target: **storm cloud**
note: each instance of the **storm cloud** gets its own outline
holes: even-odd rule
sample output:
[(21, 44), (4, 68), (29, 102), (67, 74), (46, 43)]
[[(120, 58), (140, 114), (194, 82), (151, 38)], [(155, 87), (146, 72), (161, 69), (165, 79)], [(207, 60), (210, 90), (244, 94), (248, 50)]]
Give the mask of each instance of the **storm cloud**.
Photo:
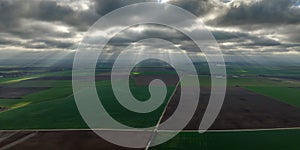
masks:
[[(250, 0), (168, 0), (167, 3), (175, 5), (191, 12), (204, 22), (207, 28), (212, 32), (219, 44), (224, 54), (231, 55), (251, 55), (300, 54), (300, 4), (299, 0), (258, 0), (254, 1)], [(0, 0), (0, 51), (17, 50), (25, 50), (29, 51), (34, 50), (42, 51), (57, 50), (76, 50), (78, 44), (82, 39), (90, 27), (100, 18), (104, 15), (114, 10), (127, 5), (143, 2), (158, 2), (155, 0), (146, 0), (142, 1), (138, 0)], [(198, 51), (194, 43), (188, 38), (180, 32), (170, 28), (158, 25), (141, 25), (134, 26), (123, 31), (116, 37), (111, 40), (108, 46), (111, 51), (118, 50), (132, 42), (149, 37), (161, 38), (172, 42), (185, 50), (192, 52)], [(130, 21), (129, 17), (123, 21)], [(190, 33), (198, 29), (191, 29)]]

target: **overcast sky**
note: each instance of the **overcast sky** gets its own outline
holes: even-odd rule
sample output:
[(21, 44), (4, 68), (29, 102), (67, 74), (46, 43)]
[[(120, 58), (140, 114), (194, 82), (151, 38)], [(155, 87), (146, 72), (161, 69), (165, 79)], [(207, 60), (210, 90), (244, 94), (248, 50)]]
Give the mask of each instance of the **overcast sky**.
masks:
[[(191, 12), (197, 16), (203, 21), (208, 29), (212, 32), (219, 44), (224, 54), (229, 55), (290, 55), (294, 56), (300, 54), (300, 0), (163, 0), (161, 1), (179, 6)], [(74, 52), (89, 27), (102, 16), (117, 8), (141, 1), (142, 0), (0, 0), (0, 53), (7, 55), (10, 53), (17, 53), (21, 51), (59, 51)], [(159, 38), (169, 39), (188, 51), (193, 51), (193, 46), (179, 33), (173, 29), (160, 26), (149, 25), (143, 26), (136, 26), (121, 33), (110, 46), (111, 50), (117, 49), (125, 43), (133, 41), (137, 38), (149, 37), (149, 35)]]

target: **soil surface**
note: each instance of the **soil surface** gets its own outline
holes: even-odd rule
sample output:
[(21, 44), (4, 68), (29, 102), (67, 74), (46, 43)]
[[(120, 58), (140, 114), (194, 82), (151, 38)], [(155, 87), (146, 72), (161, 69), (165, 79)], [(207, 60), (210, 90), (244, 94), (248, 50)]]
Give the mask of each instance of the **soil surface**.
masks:
[[(129, 150), (129, 148), (121, 147), (114, 144), (108, 142), (101, 138), (92, 131), (85, 130), (87, 131), (20, 131), (0, 132), (0, 149), (17, 150), (38, 150), (36, 149), (43, 150), (101, 150)], [(137, 149), (130, 149), (133, 150), (139, 150)], [(140, 141), (135, 141), (138, 142)]]
[(166, 85), (167, 86), (175, 86), (177, 83), (179, 79), (179, 77), (175, 74), (176, 75), (172, 74), (166, 74), (164, 75), (135, 75), (131, 76), (133, 80), (134, 80), (137, 85), (145, 86), (149, 85), (151, 81), (155, 79), (159, 79), (163, 81)]

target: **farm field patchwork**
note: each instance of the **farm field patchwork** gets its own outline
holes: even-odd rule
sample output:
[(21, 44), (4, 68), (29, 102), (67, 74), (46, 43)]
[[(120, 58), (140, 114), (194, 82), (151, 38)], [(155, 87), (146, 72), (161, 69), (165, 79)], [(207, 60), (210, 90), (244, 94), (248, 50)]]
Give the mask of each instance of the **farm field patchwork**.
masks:
[[(13, 125), (4, 125), (9, 123), (14, 125), (14, 121), (4, 121), (12, 116), (17, 117), (22, 114), (27, 114), (27, 118), (35, 117), (33, 115), (51, 116), (51, 111), (55, 114), (61, 110), (48, 110), (43, 107), (55, 105), (52, 107), (58, 109), (57, 105), (64, 105), (68, 103), (72, 109), (68, 110), (69, 118), (80, 118), (78, 111), (76, 110), (76, 106), (72, 95), (71, 80), (52, 80), (59, 77), (66, 76), (62, 79), (69, 78), (65, 71), (60, 75), (56, 76), (50, 75), (32, 80), (28, 80), (9, 84), (3, 84), (7, 87), (13, 88), (38, 87), (46, 87), (50, 89), (23, 96), (21, 99), (0, 99), (0, 106), (12, 109), (8, 111), (0, 113), (0, 117), (5, 123), (1, 126), (9, 126), (9, 128), (14, 129)], [(107, 104), (107, 109), (116, 120), (133, 126), (140, 127), (144, 125), (149, 126), (153, 125), (160, 115), (166, 103), (157, 110), (147, 115), (134, 115), (134, 113), (122, 107), (115, 99), (111, 88), (110, 81), (103, 77), (96, 80), (97, 87), (100, 96), (102, 96), (103, 104)], [(237, 85), (250, 89), (265, 89), (265, 87), (278, 90), (274, 93), (278, 93), (288, 84), (292, 87), (297, 87), (299, 83), (295, 82), (284, 81), (277, 83), (275, 81), (268, 79), (240, 78), (229, 78), (228, 82), (229, 86), (228, 88), (233, 87)], [(138, 100), (146, 100), (149, 96), (147, 84), (153, 79), (159, 77), (159, 75), (133, 75), (133, 81), (131, 85), (131, 90)], [(205, 108), (209, 94), (209, 80), (208, 76), (199, 76), (202, 92), (201, 108), (197, 108), (203, 111)], [(178, 79), (175, 75), (162, 75), (161, 79), (166, 81), (170, 86), (168, 88), (168, 98), (175, 87), (174, 86)], [(247, 100), (242, 95), (237, 99), (242, 104), (248, 102), (252, 103), (251, 99)], [(27, 113), (27, 111), (40, 108), (41, 112), (42, 113)], [(53, 128), (70, 128), (73, 126), (61, 126), (53, 125)], [(297, 88), (288, 88), (289, 91), (297, 94)], [(202, 115), (198, 115), (198, 116), (195, 120), (200, 120)], [(55, 115), (57, 120), (60, 120), (59, 115)], [(26, 128), (30, 128), (30, 121), (26, 127)], [(229, 99), (227, 98), (225, 104), (229, 103)], [(188, 83), (188, 87), (194, 84), (192, 83)], [(250, 110), (243, 108), (244, 109), (251, 114)], [(77, 126), (76, 123), (69, 123), (75, 126)], [(252, 82), (257, 82), (260, 81), (258, 85)], [(45, 101), (47, 105), (42, 105)], [(45, 120), (41, 116), (41, 121)], [(22, 123), (22, 118), (18, 120)], [(51, 128), (51, 124), (46, 126)], [(232, 97), (232, 95), (228, 95), (227, 97)], [(285, 97), (279, 97), (280, 100)], [(236, 93), (233, 91), (228, 93)], [(255, 97), (255, 93), (251, 94)], [(37, 102), (38, 106), (34, 106)], [(31, 121), (32, 125), (35, 121)], [(46, 128), (42, 126), (38, 128)], [(272, 84), (276, 87), (271, 87)], [(278, 100), (278, 97), (273, 97)], [(235, 89), (239, 89), (237, 86)], [(229, 104), (228, 107), (232, 107)], [(141, 118), (147, 118), (146, 120)], [(20, 128), (18, 126), (14, 128)], [(129, 117), (133, 115), (134, 117)], [(166, 113), (173, 112), (171, 111)], [(37, 110), (33, 111), (37, 112)], [(197, 113), (201, 114), (201, 112)]]
[[(219, 129), (248, 129), (286, 127), (298, 127), (299, 113), (298, 104), (294, 102), (297, 97), (299, 82), (292, 82), (289, 80), (276, 80), (265, 78), (248, 77), (246, 78), (228, 78), (228, 93), (221, 113), (211, 129), (218, 129), (218, 131), (199, 134), (195, 131), (201, 120), (201, 114), (205, 109), (210, 92), (209, 93), (210, 79), (206, 76), (199, 76), (201, 87), (201, 93), (200, 104), (195, 116), (185, 129), (189, 131), (182, 132), (173, 139), (166, 143), (150, 149), (186, 149), (187, 147), (194, 148), (234, 150), (235, 149), (267, 149), (271, 147), (276, 150), (285, 147), (289, 149), (295, 149), (299, 146), (295, 139), (299, 139), (299, 130), (275, 130), (270, 131), (266, 130), (258, 131), (228, 131), (224, 132)], [(17, 99), (0, 99), (0, 107), (9, 108), (0, 113), (0, 129), (4, 130), (25, 129), (87, 129), (88, 127), (82, 119), (77, 109), (72, 93), (71, 81), (68, 73), (63, 73), (57, 77), (52, 74), (32, 79), (28, 79), (15, 82), (4, 82), (0, 86), (6, 88), (33, 88), (38, 87), (47, 89), (24, 95)], [(164, 115), (164, 119), (168, 118), (176, 106), (178, 99), (179, 93), (175, 94), (167, 106), (167, 98), (160, 108), (149, 114), (144, 114), (140, 115), (123, 108), (115, 99), (113, 95), (109, 78), (102, 76), (96, 77), (96, 86), (101, 99), (108, 112), (118, 121), (127, 125), (135, 127), (147, 127), (155, 125), (162, 114), (163, 109), (167, 107), (167, 111)], [(148, 84), (152, 78), (156, 78), (160, 75), (152, 74), (133, 74), (130, 82), (131, 90), (136, 98), (142, 101), (149, 99)], [(168, 87), (168, 99), (175, 88), (175, 84), (178, 80), (175, 75), (170, 74), (161, 76), (162, 80), (166, 80)], [(270, 110), (268, 106), (273, 108), (276, 106), (277, 113)], [(287, 95), (277, 94), (281, 92), (289, 93)], [(192, 82), (184, 86), (193, 86)], [(280, 141), (280, 137), (284, 137), (285, 140)], [(273, 123), (279, 120), (279, 124)], [(117, 149), (123, 149), (119, 147), (114, 147)], [(287, 103), (294, 105), (292, 106), (285, 103)]]

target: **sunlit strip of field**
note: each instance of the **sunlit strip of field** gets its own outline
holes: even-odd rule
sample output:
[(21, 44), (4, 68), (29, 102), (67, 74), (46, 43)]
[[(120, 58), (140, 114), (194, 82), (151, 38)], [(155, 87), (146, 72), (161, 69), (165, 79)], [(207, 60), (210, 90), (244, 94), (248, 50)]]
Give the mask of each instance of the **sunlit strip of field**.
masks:
[(38, 78), (48, 76), (71, 76), (71, 71), (58, 71), (54, 72), (48, 72), (40, 73), (40, 72), (36, 74), (26, 75), (18, 77), (12, 78), (0, 78), (0, 84), (1, 86), (7, 84), (11, 84), (18, 83), (20, 82), (29, 80)]

